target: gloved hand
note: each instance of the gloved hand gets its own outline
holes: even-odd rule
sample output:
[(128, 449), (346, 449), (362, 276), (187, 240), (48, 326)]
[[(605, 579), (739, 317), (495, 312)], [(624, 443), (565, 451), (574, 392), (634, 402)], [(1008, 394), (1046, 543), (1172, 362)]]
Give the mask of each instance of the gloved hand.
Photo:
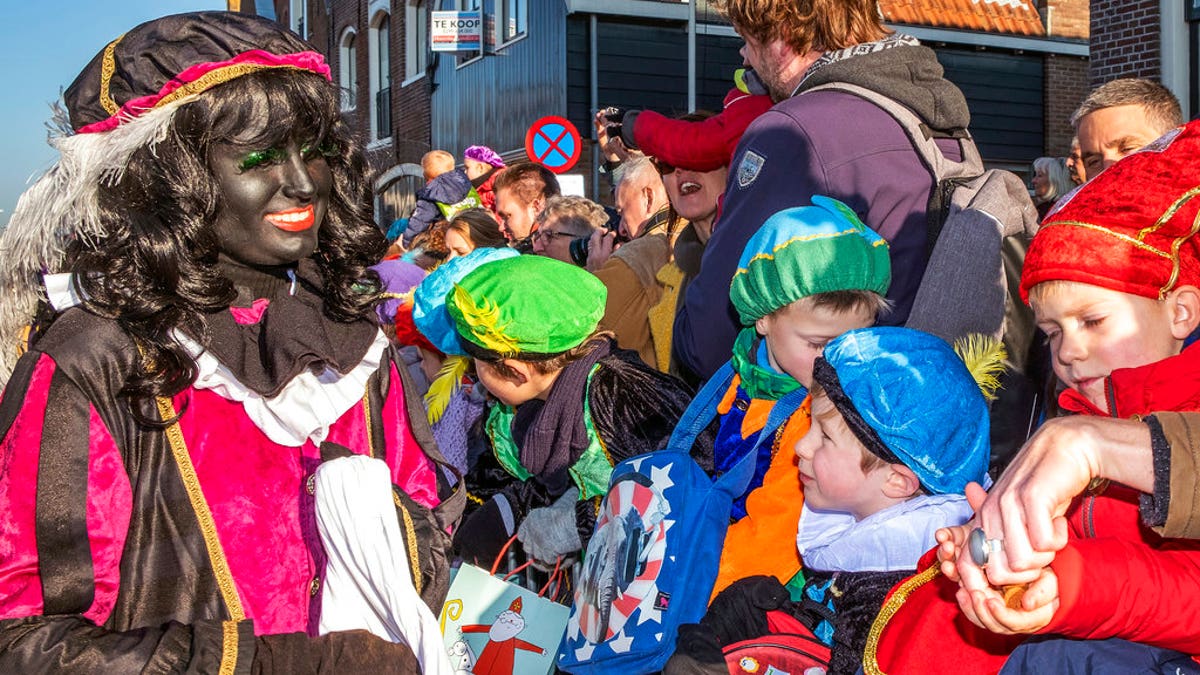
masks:
[(512, 535), (514, 526), (514, 516), (510, 505), (503, 493), (497, 493), (488, 502), (467, 517), (453, 535), (453, 546), (455, 551), (464, 561), (488, 569), (492, 566), (504, 545)]
[(769, 632), (766, 613), (771, 610), (779, 609), (791, 601), (787, 590), (776, 578), (768, 576), (756, 576), (737, 580), (713, 599), (701, 623), (715, 634), (720, 645), (724, 646), (744, 640), (759, 637)]
[(530, 558), (552, 567), (559, 556), (565, 556), (577, 552), (582, 546), (576, 523), (575, 504), (578, 500), (579, 492), (578, 487), (571, 487), (550, 506), (531, 510), (517, 530), (518, 538)]
[(330, 633), (316, 637), (310, 637), (303, 633), (290, 633), (259, 636), (255, 638), (255, 654), (251, 669), (252, 675), (318, 675), (352, 673), (378, 673), (383, 672), (418, 673), (421, 667), (410, 648), (405, 644), (389, 642), (363, 630)]

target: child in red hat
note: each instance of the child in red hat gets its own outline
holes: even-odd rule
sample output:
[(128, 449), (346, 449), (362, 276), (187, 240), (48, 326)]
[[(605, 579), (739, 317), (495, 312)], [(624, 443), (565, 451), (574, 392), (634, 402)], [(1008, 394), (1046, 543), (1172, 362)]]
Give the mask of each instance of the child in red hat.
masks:
[[(1059, 398), (1060, 407), (1075, 414), (1132, 417), (1163, 411), (1200, 411), (1200, 349), (1183, 350), (1185, 340), (1200, 324), (1200, 187), (1192, 166), (1200, 149), (1200, 122), (1177, 129), (1114, 166), (1063, 200), (1049, 216), (1028, 250), (1020, 290), (1049, 339), (1055, 373), (1066, 388)], [(925, 556), (922, 572), (894, 589), (873, 629), (863, 664), (866, 674), (942, 671), (951, 662), (958, 672), (1028, 672), (1049, 668), (1065, 673), (1082, 648), (1118, 670), (1137, 660), (1144, 665), (1177, 659), (1194, 668), (1186, 656), (1200, 654), (1200, 542), (1159, 537), (1140, 523), (1139, 508), (1154, 510), (1156, 500), (1124, 486), (1100, 484), (1077, 497), (1067, 512), (1068, 538), (1065, 547), (1022, 588), (992, 588), (976, 565), (943, 563), (940, 569), (962, 571), (961, 580), (941, 575), (934, 551)], [(988, 539), (979, 522), (945, 532), (940, 557), (948, 562), (968, 556), (985, 568), (989, 558), (1004, 555), (1000, 540)], [(1075, 640), (1029, 643), (1006, 665), (1009, 656), (1029, 634), (1057, 635)]]

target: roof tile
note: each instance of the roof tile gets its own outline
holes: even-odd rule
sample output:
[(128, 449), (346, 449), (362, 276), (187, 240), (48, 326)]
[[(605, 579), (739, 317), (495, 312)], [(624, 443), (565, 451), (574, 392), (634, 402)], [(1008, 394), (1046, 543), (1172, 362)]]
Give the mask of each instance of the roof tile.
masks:
[(1035, 36), (1046, 35), (1042, 20), (1032, 0), (915, 0), (880, 0), (880, 8), (886, 21), (892, 23), (982, 31), (996, 33)]

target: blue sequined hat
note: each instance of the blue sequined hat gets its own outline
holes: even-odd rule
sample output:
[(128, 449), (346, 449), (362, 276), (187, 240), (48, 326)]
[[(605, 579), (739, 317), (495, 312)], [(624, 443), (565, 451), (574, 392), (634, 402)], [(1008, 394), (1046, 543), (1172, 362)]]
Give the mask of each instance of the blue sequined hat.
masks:
[(898, 327), (874, 327), (849, 331), (831, 341), (814, 364), (814, 380), (819, 383), (860, 442), (886, 462), (903, 464), (913, 471), (926, 491), (932, 494), (962, 494), (968, 481), (984, 483), (990, 455), (988, 405), (977, 383), (955, 350), (941, 338), (916, 330)]

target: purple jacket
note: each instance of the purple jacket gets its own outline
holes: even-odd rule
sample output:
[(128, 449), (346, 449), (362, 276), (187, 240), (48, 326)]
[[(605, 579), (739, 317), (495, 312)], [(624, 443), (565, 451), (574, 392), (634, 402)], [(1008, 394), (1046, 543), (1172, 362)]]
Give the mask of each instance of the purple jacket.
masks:
[[(674, 323), (673, 345), (680, 363), (705, 379), (729, 358), (740, 323), (729, 299), (729, 286), (745, 244), (769, 216), (785, 208), (809, 205), (812, 194), (828, 195), (849, 204), (867, 224), (889, 241), (893, 268), (889, 297), (895, 308), (878, 322), (884, 325), (902, 325), (908, 315), (926, 263), (926, 209), (935, 182), (898, 122), (872, 103), (846, 92), (821, 91), (794, 96), (775, 105), (751, 124), (741, 140), (732, 163), (721, 212), (705, 252), (698, 276), (689, 284)], [(832, 81), (854, 82), (905, 103), (937, 129), (965, 128), (969, 117), (962, 94), (944, 78), (931, 50), (923, 47), (901, 46), (826, 66), (807, 79), (801, 89)], [(956, 140), (938, 142), (952, 159), (961, 159)]]

